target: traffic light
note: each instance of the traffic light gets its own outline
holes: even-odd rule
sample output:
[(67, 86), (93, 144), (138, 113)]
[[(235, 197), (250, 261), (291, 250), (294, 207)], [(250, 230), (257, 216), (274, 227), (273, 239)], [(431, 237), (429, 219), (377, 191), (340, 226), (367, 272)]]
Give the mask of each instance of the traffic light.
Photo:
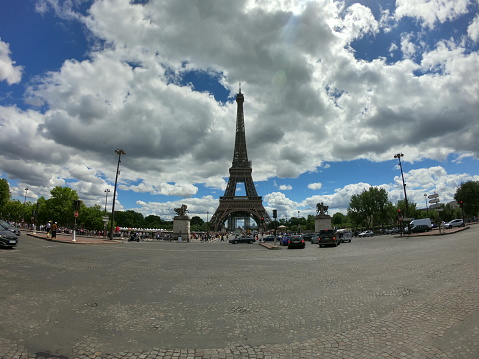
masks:
[(464, 202), (462, 201), (463, 200), (459, 201), (460, 208), (464, 208), (463, 207)]
[(275, 218), (276, 220), (277, 216), (277, 211), (275, 208), (273, 211), (273, 218)]
[(402, 212), (399, 208), (397, 211), (398, 215), (398, 217), (402, 217)]
[(73, 209), (76, 211), (80, 210), (81, 204), (81, 200), (73, 200)]

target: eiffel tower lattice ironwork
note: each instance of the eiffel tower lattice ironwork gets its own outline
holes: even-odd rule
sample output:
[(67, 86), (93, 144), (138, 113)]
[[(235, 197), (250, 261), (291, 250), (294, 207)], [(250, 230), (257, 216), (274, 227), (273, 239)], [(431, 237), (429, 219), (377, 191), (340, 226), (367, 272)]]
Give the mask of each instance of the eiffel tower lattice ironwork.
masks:
[[(228, 230), (236, 229), (236, 219), (241, 218), (245, 219), (245, 227), (249, 228), (249, 219), (253, 218), (260, 228), (271, 221), (270, 217), (262, 203), (262, 197), (258, 195), (252, 177), (252, 167), (251, 163), (248, 159), (245, 132), (243, 107), (244, 97), (239, 87), (239, 92), (236, 97), (237, 107), (236, 132), (234, 154), (232, 165), (229, 170), (229, 180), (224, 195), (219, 200), (219, 205), (211, 219), (210, 226), (214, 231), (220, 231), (226, 220), (228, 220)], [(237, 183), (244, 183), (246, 196), (236, 196)]]

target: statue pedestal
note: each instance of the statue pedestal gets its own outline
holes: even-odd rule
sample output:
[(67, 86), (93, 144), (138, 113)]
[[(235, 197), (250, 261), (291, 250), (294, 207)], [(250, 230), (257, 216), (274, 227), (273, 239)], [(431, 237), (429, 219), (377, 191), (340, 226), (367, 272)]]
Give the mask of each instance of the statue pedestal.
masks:
[(179, 243), (180, 242), (189, 242), (190, 236), (190, 221), (189, 217), (185, 216), (177, 216), (173, 218), (173, 231), (172, 235), (173, 239), (177, 239)]
[(332, 217), (326, 214), (319, 214), (315, 216), (315, 231), (316, 233), (320, 231), (321, 230), (332, 229), (331, 218)]

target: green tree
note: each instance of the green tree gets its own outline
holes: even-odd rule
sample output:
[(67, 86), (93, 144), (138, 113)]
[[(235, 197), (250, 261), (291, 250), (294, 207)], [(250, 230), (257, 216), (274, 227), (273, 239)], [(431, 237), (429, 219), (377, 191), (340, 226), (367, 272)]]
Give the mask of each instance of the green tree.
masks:
[(6, 204), (4, 208), (4, 217), (10, 221), (21, 222), (21, 221), (23, 214), (24, 207), (22, 202), (18, 200), (11, 200), (6, 203)]
[(58, 222), (59, 226), (72, 226), (74, 219), (73, 201), (79, 199), (76, 191), (68, 187), (62, 187), (58, 186), (51, 190), (51, 198), (46, 201), (46, 205), (48, 214), (50, 216), (49, 220)]
[(388, 196), (385, 189), (376, 187), (371, 187), (367, 190), (363, 190), (361, 194), (352, 196), (348, 210), (348, 216), (351, 220), (354, 226), (364, 226), (367, 228), (372, 228), (376, 225), (384, 225), (387, 221), (389, 214), (388, 210), (392, 205), (388, 200)]
[(479, 213), (479, 181), (468, 181), (462, 183), (457, 189), (454, 197), (457, 202), (463, 201), (463, 208), (465, 216), (477, 216)]
[(148, 216), (144, 218), (145, 227), (148, 228), (158, 228), (158, 229), (163, 227), (164, 222), (165, 221), (161, 220), (160, 216), (154, 215), (148, 215)]
[(7, 180), (2, 178), (1, 180), (0, 178), (0, 216), (4, 215), (5, 207), (10, 200), (11, 196), (9, 185), (8, 181)]
[(87, 207), (82, 203), (79, 213), (79, 216), (77, 220), (77, 226), (82, 227), (89, 230), (103, 230), (104, 226), (102, 219), (104, 212), (100, 205), (95, 205), (92, 207)]
[(145, 222), (144, 218), (142, 214), (134, 211), (132, 210), (128, 210), (126, 211), (115, 211), (115, 221), (117, 225), (122, 227), (137, 228), (144, 228), (145, 226)]
[(201, 217), (197, 216), (193, 216), (191, 219), (190, 224), (191, 226), (195, 226), (197, 225), (202, 226), (204, 224), (204, 220)]
[(347, 217), (343, 214), (339, 212), (338, 212), (334, 214), (331, 221), (334, 226), (339, 227), (340, 227), (347, 221)]

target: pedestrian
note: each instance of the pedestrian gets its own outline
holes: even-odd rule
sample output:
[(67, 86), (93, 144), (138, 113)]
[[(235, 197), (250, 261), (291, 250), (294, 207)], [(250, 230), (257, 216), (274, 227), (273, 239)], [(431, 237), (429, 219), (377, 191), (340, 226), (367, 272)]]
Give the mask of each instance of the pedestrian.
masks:
[(51, 238), (51, 225), (52, 225), (51, 221), (48, 221), (47, 226), (46, 224), (47, 238)]
[(57, 222), (55, 222), (51, 227), (51, 239), (56, 238), (56, 235), (58, 228)]

